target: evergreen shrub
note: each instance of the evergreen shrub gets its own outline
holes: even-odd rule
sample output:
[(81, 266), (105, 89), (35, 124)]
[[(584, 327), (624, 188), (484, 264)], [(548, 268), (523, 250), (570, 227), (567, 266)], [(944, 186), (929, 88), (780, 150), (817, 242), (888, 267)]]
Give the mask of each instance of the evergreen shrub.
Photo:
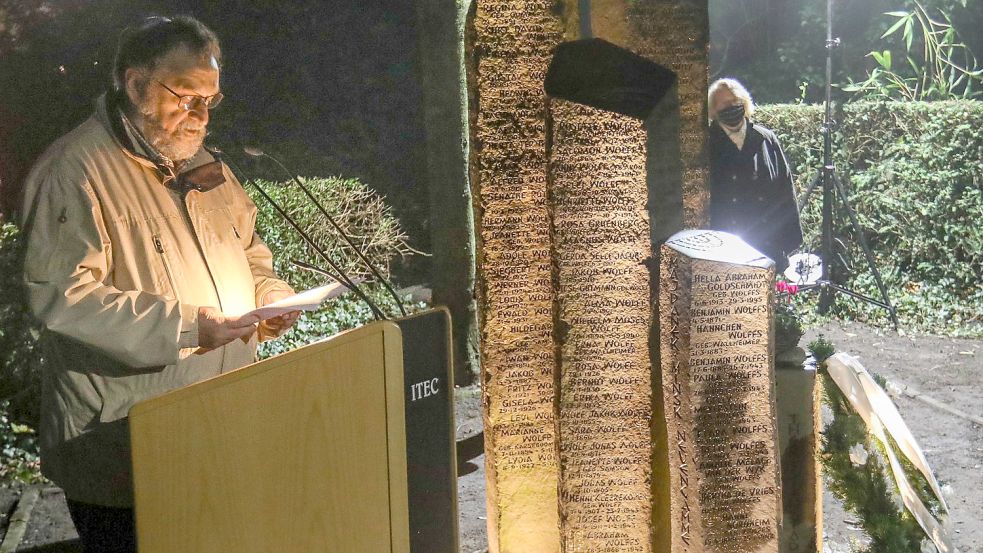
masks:
[[(410, 248), (399, 223), (382, 197), (357, 180), (334, 177), (322, 178), (300, 178), (335, 221), (387, 278), (395, 256), (407, 256), (417, 252)], [(294, 265), (293, 260), (299, 260), (336, 273), (276, 212), (251, 182), (245, 188), (258, 207), (257, 230), (274, 254), (274, 266), (277, 273), (299, 291), (330, 282), (329, 278)], [(334, 230), (319, 210), (293, 182), (280, 183), (258, 180), (257, 184), (294, 218), (322, 248), (349, 276), (374, 280), (357, 255)], [(373, 320), (368, 306), (353, 293), (347, 293), (316, 312), (304, 313), (291, 330), (279, 339), (261, 344), (259, 353), (262, 359)], [(399, 315), (394, 302), (378, 282), (361, 286), (373, 301), (388, 315)]]
[[(975, 101), (947, 101), (943, 102), (859, 102), (846, 104), (836, 111), (833, 160), (869, 244), (904, 328), (948, 335), (983, 336), (983, 206), (983, 103)], [(776, 132), (794, 169), (797, 194), (801, 194), (817, 175), (822, 161), (822, 106), (792, 105), (763, 105), (756, 111), (756, 119)], [(842, 203), (836, 202), (836, 234), (843, 239), (848, 270), (838, 274), (846, 286), (874, 298), (880, 297)], [(802, 216), (807, 246), (818, 253), (820, 248), (822, 189), (816, 188)], [(886, 321), (885, 311), (838, 294), (833, 310), (844, 318), (877, 322)], [(815, 294), (799, 294), (798, 302), (814, 304)]]
[[(910, 463), (892, 437), (885, 444), (873, 435), (863, 417), (856, 410), (828, 373), (826, 359), (835, 353), (835, 346), (821, 335), (807, 346), (819, 369), (817, 381), (821, 397), (820, 420), (820, 452), (818, 456), (823, 468), (823, 481), (826, 487), (857, 520), (857, 525), (867, 535), (867, 543), (853, 545), (852, 550), (856, 553), (921, 553), (936, 550), (916, 520), (904, 505), (890, 465), (887, 449), (891, 449), (919, 498), (937, 519), (943, 519), (945, 514), (924, 476)], [(885, 380), (875, 373), (870, 373), (876, 383), (883, 388), (886, 384)]]

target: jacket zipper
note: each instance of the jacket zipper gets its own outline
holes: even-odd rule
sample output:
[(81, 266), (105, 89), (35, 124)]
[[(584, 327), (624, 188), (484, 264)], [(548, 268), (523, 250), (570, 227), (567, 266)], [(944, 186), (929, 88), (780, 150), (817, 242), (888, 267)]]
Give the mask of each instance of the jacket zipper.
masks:
[(154, 247), (160, 256), (162, 264), (163, 264), (168, 281), (169, 286), (171, 287), (172, 293), (176, 296), (175, 288), (176, 284), (169, 264), (167, 260), (162, 242), (158, 234), (154, 234), (153, 239)]

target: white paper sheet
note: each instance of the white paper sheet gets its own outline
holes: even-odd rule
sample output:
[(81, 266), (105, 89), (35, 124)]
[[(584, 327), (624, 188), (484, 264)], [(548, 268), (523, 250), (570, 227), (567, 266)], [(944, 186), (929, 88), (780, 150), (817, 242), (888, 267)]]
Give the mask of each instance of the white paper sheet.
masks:
[(325, 301), (338, 296), (349, 289), (337, 281), (333, 283), (310, 289), (250, 311), (241, 316), (246, 317), (253, 315), (257, 315), (261, 321), (286, 314), (293, 311), (314, 311)]

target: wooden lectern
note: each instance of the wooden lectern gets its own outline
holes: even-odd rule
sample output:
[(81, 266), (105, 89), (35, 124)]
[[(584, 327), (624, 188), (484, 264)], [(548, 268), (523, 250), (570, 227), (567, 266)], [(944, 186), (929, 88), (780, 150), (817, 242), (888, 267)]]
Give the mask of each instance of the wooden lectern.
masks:
[[(138, 543), (140, 553), (300, 553), (321, 552), (356, 553), (415, 553), (420, 549), (410, 544), (413, 488), (442, 497), (455, 492), (453, 435), (447, 435), (447, 461), (439, 457), (428, 469), (432, 478), (436, 466), (451, 467), (449, 486), (439, 477), (436, 486), (407, 477), (407, 416), (414, 417), (410, 401), (439, 386), (444, 398), (452, 398), (453, 388), (448, 360), (449, 322), (446, 310), (435, 310), (396, 322), (377, 322), (135, 405), (130, 412)], [(425, 385), (404, 380), (404, 350), (408, 366), (429, 367), (445, 378), (429, 376)], [(449, 547), (457, 548), (456, 496), (449, 498), (453, 522), (443, 529)], [(433, 528), (416, 528), (411, 533), (433, 537)], [(453, 433), (452, 417), (446, 424)]]

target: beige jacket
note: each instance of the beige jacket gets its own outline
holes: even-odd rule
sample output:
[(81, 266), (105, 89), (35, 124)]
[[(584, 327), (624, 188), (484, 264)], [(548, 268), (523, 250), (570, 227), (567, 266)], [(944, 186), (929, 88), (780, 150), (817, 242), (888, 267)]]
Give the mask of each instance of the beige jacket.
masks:
[[(206, 192), (191, 190), (182, 200), (162, 184), (162, 174), (151, 161), (124, 147), (118, 130), (114, 131), (102, 99), (93, 117), (52, 145), (38, 161), (26, 181), (22, 223), (27, 242), (24, 276), (32, 309), (45, 327), (40, 341), (45, 358), (42, 398), (41, 444), (43, 473), (63, 488), (71, 500), (109, 506), (132, 506), (132, 493), (127, 412), (135, 402), (244, 366), (254, 360), (256, 336), (247, 344), (239, 340), (203, 355), (191, 355), (197, 343), (197, 307), (210, 305), (232, 315), (252, 310), (269, 290), (290, 288), (273, 273), (270, 251), (254, 232), (256, 208), (228, 169), (224, 168), (225, 182)], [(188, 169), (214, 160), (204, 149), (190, 163)]]

